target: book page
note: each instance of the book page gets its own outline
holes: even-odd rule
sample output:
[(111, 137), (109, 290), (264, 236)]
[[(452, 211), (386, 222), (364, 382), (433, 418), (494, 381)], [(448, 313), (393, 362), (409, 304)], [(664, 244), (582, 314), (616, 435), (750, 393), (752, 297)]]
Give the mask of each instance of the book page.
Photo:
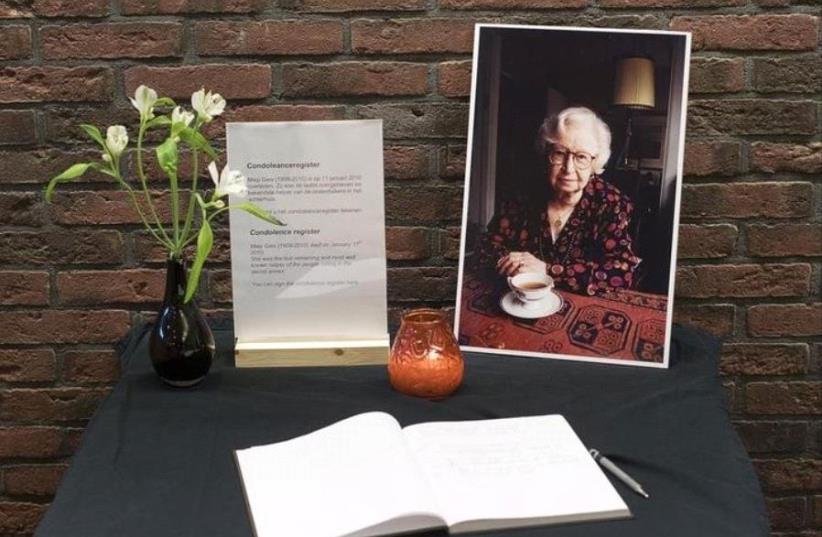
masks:
[(390, 520), (400, 520), (398, 527), (408, 530), (408, 519), (417, 514), (422, 527), (436, 526), (432, 521), (435, 508), (429, 491), (422, 489), (425, 485), (406, 450), (399, 424), (389, 414), (373, 412), (355, 416), (293, 440), (236, 451), (236, 455), (249, 508), (257, 537), (301, 536), (306, 537), (336, 537), (346, 535), (369, 535), (362, 530)]
[(469, 521), (493, 521), (522, 519), (523, 523), (468, 525), (473, 530), (529, 524), (526, 519), (540, 519), (540, 523), (562, 522), (626, 516), (630, 514), (624, 503), (565, 419), (558, 415), (475, 421), (427, 423), (406, 427), (403, 432), (410, 449), (434, 490), (436, 499), (449, 526), (453, 527)]

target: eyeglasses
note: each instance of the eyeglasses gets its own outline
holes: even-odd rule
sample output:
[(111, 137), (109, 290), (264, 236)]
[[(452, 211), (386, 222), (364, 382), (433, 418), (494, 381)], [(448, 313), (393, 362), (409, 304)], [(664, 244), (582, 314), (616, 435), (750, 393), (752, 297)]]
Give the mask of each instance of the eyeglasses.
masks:
[(552, 165), (557, 166), (565, 164), (569, 156), (572, 157), (575, 168), (582, 170), (589, 168), (592, 164), (596, 156), (583, 152), (572, 152), (566, 149), (558, 147), (555, 147), (548, 152), (548, 160)]

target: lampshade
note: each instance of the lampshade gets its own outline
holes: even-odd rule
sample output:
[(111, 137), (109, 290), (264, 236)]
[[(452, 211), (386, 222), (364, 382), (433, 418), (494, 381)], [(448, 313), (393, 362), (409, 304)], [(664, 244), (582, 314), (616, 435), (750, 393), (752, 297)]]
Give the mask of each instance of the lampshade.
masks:
[(653, 108), (655, 104), (654, 75), (654, 62), (648, 58), (632, 57), (620, 60), (617, 66), (614, 94), (614, 105), (632, 108)]

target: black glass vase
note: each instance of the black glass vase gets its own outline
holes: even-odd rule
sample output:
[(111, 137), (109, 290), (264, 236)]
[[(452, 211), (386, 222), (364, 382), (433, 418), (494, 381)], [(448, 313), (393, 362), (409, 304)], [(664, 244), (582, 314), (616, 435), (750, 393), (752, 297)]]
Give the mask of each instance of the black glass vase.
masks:
[(210, 369), (215, 353), (215, 345), (212, 332), (193, 297), (188, 303), (184, 303), (188, 268), (185, 261), (171, 257), (167, 262), (167, 275), (164, 301), (150, 335), (149, 352), (153, 367), (160, 378), (167, 384), (177, 387), (188, 387), (196, 385), (204, 379)]

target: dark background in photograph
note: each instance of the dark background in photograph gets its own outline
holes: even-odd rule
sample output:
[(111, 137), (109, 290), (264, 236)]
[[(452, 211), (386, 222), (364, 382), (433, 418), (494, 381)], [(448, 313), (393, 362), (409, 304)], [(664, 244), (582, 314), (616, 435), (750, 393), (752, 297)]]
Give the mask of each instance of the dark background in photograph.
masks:
[[(473, 225), (467, 236), (474, 241), (502, 200), (518, 196), (537, 199), (548, 183), (544, 159), (535, 149), (536, 134), (544, 118), (569, 106), (585, 106), (592, 109), (609, 125), (612, 134), (611, 157), (602, 176), (629, 197), (636, 206), (631, 225), (634, 250), (642, 260), (634, 290), (664, 294), (668, 293), (676, 182), (677, 147), (666, 147), (666, 135), (679, 137), (682, 89), (681, 79), (672, 86), (672, 71), (682, 77), (685, 37), (631, 33), (495, 28), (483, 28), (481, 33), (476, 98), (469, 219)], [(647, 57), (654, 62), (655, 105), (653, 109), (630, 111), (612, 105), (617, 63), (623, 57)], [(630, 144), (625, 146), (628, 114), (632, 115), (633, 126)]]

